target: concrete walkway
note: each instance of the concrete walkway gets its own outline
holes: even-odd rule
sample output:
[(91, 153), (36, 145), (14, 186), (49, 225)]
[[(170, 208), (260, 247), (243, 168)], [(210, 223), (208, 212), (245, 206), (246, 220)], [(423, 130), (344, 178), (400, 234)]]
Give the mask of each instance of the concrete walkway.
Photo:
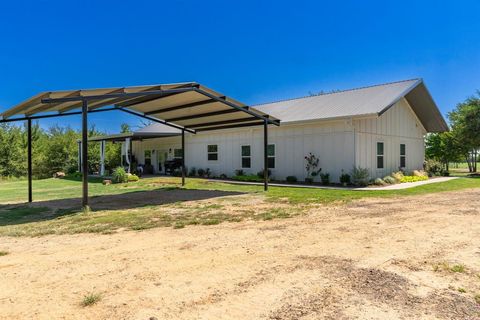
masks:
[[(343, 190), (366, 191), (376, 191), (393, 190), (397, 190), (406, 189), (428, 184), (437, 183), (453, 180), (459, 177), (436, 177), (428, 180), (408, 183), (401, 183), (393, 185), (389, 185), (381, 187), (348, 187), (325, 186), (317, 185), (309, 185), (297, 184), (269, 183), (269, 186), (282, 187), (307, 188), (314, 189), (324, 189)], [(209, 181), (215, 182), (219, 182), (232, 184), (245, 185), (263, 185), (263, 182), (246, 182), (242, 181), (226, 180), (210, 179)]]

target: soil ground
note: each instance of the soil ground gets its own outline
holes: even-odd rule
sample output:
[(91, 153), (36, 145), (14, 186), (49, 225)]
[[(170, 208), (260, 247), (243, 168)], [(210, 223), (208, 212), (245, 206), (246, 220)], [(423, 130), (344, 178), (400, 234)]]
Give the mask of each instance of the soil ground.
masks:
[[(9, 253), (0, 257), (0, 319), (323, 319), (480, 319), (480, 189), (457, 192), (432, 193), (418, 196), (387, 198), (366, 198), (345, 204), (313, 205), (303, 214), (291, 218), (262, 221), (252, 220), (208, 226), (188, 226), (182, 229), (158, 228), (141, 231), (121, 231), (108, 235), (95, 234), (53, 235), (38, 237), (0, 237), (0, 250)], [(265, 204), (262, 195), (230, 195), (243, 205), (243, 209), (252, 209)], [(100, 301), (90, 306), (82, 306), (83, 297), (91, 293), (100, 294)], [(213, 204), (222, 198), (207, 200)]]

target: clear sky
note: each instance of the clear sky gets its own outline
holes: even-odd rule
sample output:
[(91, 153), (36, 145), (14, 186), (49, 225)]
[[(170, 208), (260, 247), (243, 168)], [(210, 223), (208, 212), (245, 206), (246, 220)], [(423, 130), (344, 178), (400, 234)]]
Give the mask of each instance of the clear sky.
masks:
[[(65, 1), (18, 0), (0, 2), (0, 112), (41, 91), (196, 81), (248, 104), (253, 104), (304, 95), (322, 90), (342, 89), (419, 77), (424, 79), (434, 99), (444, 114), (480, 87), (480, 1), (242, 1), (85, 1), (73, 0)], [(91, 115), (97, 127), (110, 133), (116, 132), (122, 122), (138, 124), (138, 120), (128, 115), (111, 113)], [(56, 122), (79, 127), (79, 117), (40, 121), (45, 127)]]

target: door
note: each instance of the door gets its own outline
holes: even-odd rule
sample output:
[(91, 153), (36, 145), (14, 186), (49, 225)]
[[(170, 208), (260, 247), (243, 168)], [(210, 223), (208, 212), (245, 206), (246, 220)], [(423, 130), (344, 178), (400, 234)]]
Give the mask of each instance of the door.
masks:
[(157, 150), (157, 158), (158, 162), (157, 163), (158, 167), (158, 171), (156, 172), (160, 173), (165, 171), (164, 164), (165, 162), (168, 158), (168, 150), (166, 149), (159, 149), (161, 150)]

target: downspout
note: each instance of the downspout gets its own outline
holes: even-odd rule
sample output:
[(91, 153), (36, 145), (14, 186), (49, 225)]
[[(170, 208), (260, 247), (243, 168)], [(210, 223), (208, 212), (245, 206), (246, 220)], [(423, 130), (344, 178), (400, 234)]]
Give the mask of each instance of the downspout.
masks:
[(353, 144), (354, 142), (353, 151), (353, 164), (356, 169), (356, 134), (354, 122), (353, 118), (351, 118), (351, 123), (353, 130)]

